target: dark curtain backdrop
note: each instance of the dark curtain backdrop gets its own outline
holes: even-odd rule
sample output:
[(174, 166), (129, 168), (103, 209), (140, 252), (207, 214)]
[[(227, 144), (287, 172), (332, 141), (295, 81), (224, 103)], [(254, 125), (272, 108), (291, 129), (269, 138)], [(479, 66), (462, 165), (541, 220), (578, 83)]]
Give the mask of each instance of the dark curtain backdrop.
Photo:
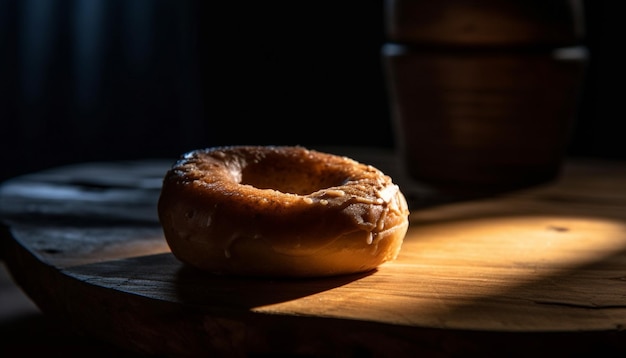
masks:
[(186, 142), (196, 146), (205, 140), (202, 102), (198, 72), (196, 11), (193, 3), (181, 1), (125, 0), (0, 0), (0, 35), (2, 39), (2, 113), (2, 169), (19, 172), (79, 161), (154, 156), (171, 156), (173, 151), (181, 150)]
[[(393, 140), (379, 50), (384, 41), (381, 0), (248, 2), (137, 0), (0, 0), (0, 179), (53, 166), (83, 161), (147, 158), (175, 158), (184, 151), (207, 146), (237, 144), (354, 145), (392, 148)], [(625, 120), (621, 110), (622, 65), (620, 15), (610, 2), (587, 1), (587, 45), (591, 52), (591, 62), (580, 115), (569, 154), (574, 155), (626, 158), (620, 122)]]

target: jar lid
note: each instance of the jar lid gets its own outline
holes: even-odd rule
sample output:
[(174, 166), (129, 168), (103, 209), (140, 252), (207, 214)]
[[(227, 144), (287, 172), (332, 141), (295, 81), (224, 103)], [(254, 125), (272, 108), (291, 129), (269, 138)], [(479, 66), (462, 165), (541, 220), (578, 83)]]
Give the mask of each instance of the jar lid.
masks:
[(584, 35), (584, 22), (582, 0), (513, 0), (509, 1), (495, 0), (439, 0), (435, 1), (425, 0), (384, 0), (385, 31), (389, 41), (402, 43), (441, 46), (566, 46), (580, 43)]

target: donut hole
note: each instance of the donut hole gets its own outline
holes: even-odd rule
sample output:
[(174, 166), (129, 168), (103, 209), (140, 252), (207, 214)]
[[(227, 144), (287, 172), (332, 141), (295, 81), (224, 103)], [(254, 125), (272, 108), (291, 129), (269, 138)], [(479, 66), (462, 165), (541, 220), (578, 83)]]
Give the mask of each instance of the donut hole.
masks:
[(263, 160), (255, 162), (242, 166), (241, 175), (241, 184), (249, 185), (261, 189), (271, 189), (286, 193), (301, 195), (307, 195), (323, 189), (344, 185), (349, 179), (349, 175), (342, 170), (326, 168), (322, 163), (293, 163), (287, 160), (278, 161), (274, 159), (271, 163), (267, 160)]

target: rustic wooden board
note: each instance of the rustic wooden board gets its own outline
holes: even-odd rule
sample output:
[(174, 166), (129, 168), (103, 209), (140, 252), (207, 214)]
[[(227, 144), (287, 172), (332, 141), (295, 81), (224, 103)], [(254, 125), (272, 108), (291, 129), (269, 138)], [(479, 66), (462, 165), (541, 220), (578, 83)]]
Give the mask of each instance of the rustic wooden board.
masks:
[[(352, 355), (361, 352), (391, 356), (435, 353), (443, 355), (472, 352), (532, 352), (550, 344), (566, 352), (595, 351), (598, 347), (622, 349), (626, 322), (626, 165), (622, 162), (570, 161), (558, 182), (494, 197), (428, 206), (412, 203), (411, 225), (399, 258), (370, 273), (321, 279), (274, 280), (209, 276), (185, 267), (170, 254), (155, 214), (161, 178), (172, 161), (142, 161), (111, 163), (89, 163), (46, 171), (6, 181), (0, 188), (2, 255), (16, 281), (44, 312), (72, 322), (78, 329), (134, 351), (163, 355), (281, 353)], [(393, 158), (383, 155), (370, 160), (387, 172), (394, 172)], [(404, 190), (415, 193), (411, 183), (399, 178)]]

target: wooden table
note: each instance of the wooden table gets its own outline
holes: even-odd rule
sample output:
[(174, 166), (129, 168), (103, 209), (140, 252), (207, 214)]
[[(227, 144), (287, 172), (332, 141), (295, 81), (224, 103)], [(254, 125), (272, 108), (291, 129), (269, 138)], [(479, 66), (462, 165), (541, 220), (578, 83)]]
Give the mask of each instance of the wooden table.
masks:
[(411, 224), (399, 258), (367, 274), (304, 280), (252, 279), (209, 276), (185, 267), (169, 252), (155, 213), (162, 175), (173, 161), (150, 160), (107, 163), (87, 163), (44, 171), (5, 182), (0, 188), (1, 241), (3, 258), (13, 278), (46, 315), (69, 322), (71, 326), (123, 349), (143, 354), (190, 356), (213, 354), (241, 356), (271, 353), (348, 356), (366, 353), (375, 356), (451, 356), (474, 353), (483, 355), (542, 356), (555, 349), (564, 355), (605, 352), (626, 353), (626, 208), (626, 163), (596, 160), (568, 160), (561, 178), (553, 183), (492, 197), (454, 202), (419, 201), (425, 193), (397, 172), (393, 154), (362, 151), (352, 157), (368, 162), (393, 175), (411, 198)]

